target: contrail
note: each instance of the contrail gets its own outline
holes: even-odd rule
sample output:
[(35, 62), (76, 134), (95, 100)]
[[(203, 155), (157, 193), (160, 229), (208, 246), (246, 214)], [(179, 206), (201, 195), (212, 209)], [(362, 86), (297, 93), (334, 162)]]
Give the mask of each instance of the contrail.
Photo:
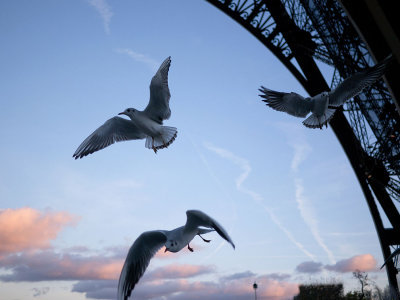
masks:
[[(191, 137), (192, 136), (188, 135), (187, 136), (206, 168), (209, 174), (218, 187), (225, 195), (230, 201), (228, 202), (232, 204), (233, 209), (234, 219), (236, 222), (237, 216), (237, 208), (235, 204), (235, 202), (230, 196), (226, 190), (224, 186), (211, 168), (209, 163), (203, 154), (200, 150), (198, 146)], [(202, 259), (202, 262), (206, 261), (217, 253), (218, 253), (221, 248), (227, 244), (223, 240), (212, 253)], [(234, 224), (233, 223), (229, 230), (231, 233), (234, 229)]]
[(246, 188), (243, 183), (248, 177), (251, 171), (251, 167), (249, 163), (246, 159), (239, 157), (235, 155), (231, 152), (227, 150), (220, 148), (214, 146), (206, 142), (205, 146), (207, 149), (217, 154), (223, 158), (227, 159), (237, 165), (241, 168), (243, 172), (237, 177), (235, 182), (237, 190), (250, 196), (256, 204), (262, 206), (272, 220), (284, 233), (293, 244), (307, 256), (314, 261), (316, 260), (314, 255), (307, 250), (301, 243), (296, 240), (294, 236), (282, 223), (279, 219), (272, 211), (269, 207), (264, 204), (264, 200), (262, 196), (256, 192)]
[(283, 123), (279, 123), (278, 126), (281, 130), (285, 132), (290, 147), (292, 147), (294, 152), (291, 164), (291, 170), (294, 175), (295, 197), (301, 217), (310, 230), (312, 235), (320, 247), (324, 250), (332, 264), (336, 263), (336, 261), (333, 254), (327, 246), (321, 236), (319, 231), (317, 218), (311, 202), (304, 196), (304, 188), (302, 180), (298, 175), (299, 165), (304, 161), (305, 161), (308, 155), (312, 150), (311, 146), (307, 142), (303, 133), (303, 129), (301, 129), (297, 126), (292, 126), (291, 124)]

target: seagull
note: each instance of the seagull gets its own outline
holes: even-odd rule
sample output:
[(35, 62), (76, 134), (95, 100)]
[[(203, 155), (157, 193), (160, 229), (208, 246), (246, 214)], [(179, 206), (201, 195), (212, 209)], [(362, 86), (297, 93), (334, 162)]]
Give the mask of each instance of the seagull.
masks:
[(388, 261), (394, 257), (399, 255), (400, 253), (400, 247), (398, 248), (394, 251), (393, 252), (385, 261), (381, 267), (380, 269), (381, 269), (386, 265)]
[(318, 128), (322, 129), (322, 126), (327, 124), (333, 116), (337, 108), (343, 104), (348, 100), (356, 96), (365, 88), (372, 84), (384, 74), (392, 58), (392, 53), (386, 58), (374, 66), (354, 74), (347, 78), (337, 86), (334, 90), (327, 92), (323, 92), (312, 97), (305, 97), (293, 92), (289, 93), (274, 91), (262, 86), (259, 90), (262, 94), (259, 95), (267, 105), (278, 111), (282, 111), (294, 116), (305, 118), (310, 112), (312, 113), (303, 123), (306, 127), (313, 128)]
[(129, 140), (142, 139), (146, 138), (145, 147), (151, 149), (156, 153), (160, 149), (166, 148), (174, 141), (177, 136), (177, 129), (174, 127), (162, 126), (164, 120), (169, 119), (171, 112), (169, 107), (170, 93), (168, 85), (168, 73), (171, 62), (171, 57), (167, 57), (161, 65), (151, 81), (150, 88), (150, 99), (146, 108), (142, 111), (132, 108), (128, 108), (117, 115), (127, 115), (131, 119), (129, 120), (116, 116), (108, 120), (85, 139), (77, 149), (73, 155), (74, 159), (82, 158), (92, 153), (100, 150), (116, 142)]
[(177, 253), (187, 245), (188, 250), (192, 252), (194, 251), (189, 244), (196, 235), (200, 236), (204, 242), (210, 242), (210, 240), (204, 239), (201, 235), (215, 230), (219, 235), (231, 244), (235, 250), (235, 246), (228, 234), (218, 222), (206, 214), (198, 210), (186, 210), (187, 219), (186, 224), (170, 231), (162, 230), (147, 231), (141, 234), (134, 242), (129, 251), (120, 275), (118, 287), (118, 300), (127, 300), (130, 296), (135, 286), (144, 273), (152, 258), (159, 249), (165, 246), (165, 252), (169, 251)]

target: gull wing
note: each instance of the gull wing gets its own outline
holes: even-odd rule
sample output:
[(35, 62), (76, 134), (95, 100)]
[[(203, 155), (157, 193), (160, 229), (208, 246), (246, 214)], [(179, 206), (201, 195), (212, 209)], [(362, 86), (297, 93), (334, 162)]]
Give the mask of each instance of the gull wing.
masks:
[(151, 259), (160, 248), (165, 245), (167, 239), (166, 234), (162, 231), (149, 231), (141, 234), (134, 242), (129, 251), (120, 275), (118, 286), (118, 300), (127, 300), (130, 296), (135, 286), (144, 273), (149, 264)]
[(190, 232), (197, 229), (201, 226), (214, 229), (219, 235), (231, 244), (234, 249), (236, 247), (226, 231), (225, 230), (218, 222), (209, 216), (202, 212), (198, 210), (189, 210), (186, 212), (187, 218), (187, 220), (185, 226), (184, 231), (188, 231)]
[(74, 159), (82, 158), (92, 153), (100, 150), (116, 142), (130, 140), (138, 139), (142, 139), (147, 136), (131, 121), (115, 116), (107, 121), (84, 140), (81, 144), (77, 149), (73, 155)]
[(386, 263), (394, 257), (400, 254), (400, 248), (397, 248), (385, 261), (383, 264), (380, 269), (382, 269), (386, 264)]
[(309, 98), (305, 98), (298, 94), (293, 92), (289, 93), (279, 92), (271, 90), (262, 86), (259, 90), (262, 94), (258, 95), (265, 99), (261, 101), (268, 103), (266, 104), (275, 110), (284, 112), (297, 117), (306, 117), (312, 108), (312, 102)]
[(392, 60), (392, 55), (390, 55), (379, 63), (374, 66), (360, 72), (354, 74), (347, 78), (337, 86), (334, 90), (329, 93), (329, 106), (339, 106), (343, 104), (348, 100), (354, 97), (360, 93), (365, 88), (371, 85), (383, 75), (387, 69), (391, 60)]
[(156, 73), (153, 77), (151, 81), (150, 88), (150, 99), (148, 104), (144, 111), (148, 117), (157, 122), (161, 124), (163, 120), (170, 118), (171, 112), (169, 106), (169, 101), (171, 96), (168, 85), (168, 73), (171, 62), (171, 57), (166, 58)]

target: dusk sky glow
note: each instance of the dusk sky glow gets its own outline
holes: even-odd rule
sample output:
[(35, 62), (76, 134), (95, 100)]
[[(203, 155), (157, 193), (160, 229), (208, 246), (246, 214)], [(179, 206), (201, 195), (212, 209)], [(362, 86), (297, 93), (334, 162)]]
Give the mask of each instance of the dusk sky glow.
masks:
[[(259, 299), (280, 300), (292, 299), (301, 283), (320, 282), (343, 282), (346, 290), (359, 287), (351, 273), (356, 269), (367, 271), (380, 288), (387, 285), (385, 270), (378, 270), (384, 261), (370, 213), (348, 159), (331, 129), (308, 129), (301, 124), (302, 120), (270, 109), (260, 100), (258, 89), (261, 85), (276, 90), (307, 94), (285, 67), (261, 43), (238, 24), (206, 1), (153, 0), (117, 1), (108, 0), (0, 1), (0, 98), (1, 102), (0, 119), (0, 278), (1, 300), (52, 299), (116, 299), (118, 278), (129, 247), (142, 232), (157, 229), (172, 229), (185, 224), (187, 209), (199, 209), (216, 219), (227, 231), (236, 245), (235, 250), (216, 233), (206, 234), (212, 243), (205, 243), (198, 237), (192, 241), (193, 254), (185, 248), (179, 254), (158, 252), (132, 294), (131, 299), (171, 300), (216, 299), (250, 299), (254, 294), (252, 283), (257, 282)], [(129, 107), (144, 109), (148, 102), (150, 81), (161, 62), (169, 56), (172, 60), (169, 75), (171, 117), (164, 125), (178, 127), (178, 136), (173, 144), (157, 153), (145, 148), (144, 140), (117, 143), (79, 160), (74, 160), (71, 155), (85, 138), (108, 119)], [(332, 69), (319, 63), (329, 83)]]

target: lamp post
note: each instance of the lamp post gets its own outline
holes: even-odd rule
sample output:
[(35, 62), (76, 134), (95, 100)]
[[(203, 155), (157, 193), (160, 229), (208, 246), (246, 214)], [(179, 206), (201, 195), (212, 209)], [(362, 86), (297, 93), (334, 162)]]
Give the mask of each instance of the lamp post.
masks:
[(253, 287), (255, 294), (255, 300), (257, 300), (257, 297), (256, 290), (258, 287), (257, 283), (255, 282), (254, 281)]

